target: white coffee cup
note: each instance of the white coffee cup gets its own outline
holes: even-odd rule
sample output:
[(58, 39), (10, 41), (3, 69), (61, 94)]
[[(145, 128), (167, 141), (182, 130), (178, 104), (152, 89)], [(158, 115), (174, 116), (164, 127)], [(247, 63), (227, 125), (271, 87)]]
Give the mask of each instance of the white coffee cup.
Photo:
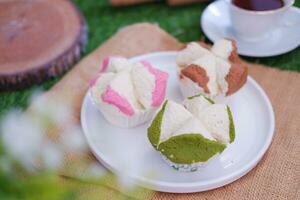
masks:
[(233, 4), (231, 0), (225, 0), (229, 5), (229, 11), (233, 30), (237, 36), (247, 40), (258, 40), (266, 37), (269, 33), (273, 31), (277, 28), (281, 26), (282, 21), (281, 20), (286, 12), (293, 6), (295, 0), (284, 0), (284, 6), (278, 9), (263, 11), (257, 11), (247, 10), (239, 7)]

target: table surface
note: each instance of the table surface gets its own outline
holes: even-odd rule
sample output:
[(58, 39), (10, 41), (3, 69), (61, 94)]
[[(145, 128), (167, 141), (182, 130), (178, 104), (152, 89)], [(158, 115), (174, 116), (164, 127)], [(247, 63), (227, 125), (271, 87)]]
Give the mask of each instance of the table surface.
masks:
[[(84, 0), (74, 0), (74, 1), (82, 12), (86, 19), (89, 27), (89, 39), (85, 54), (88, 54), (96, 48), (118, 30), (118, 29), (127, 25), (139, 22), (150, 22), (159, 24), (164, 29), (180, 40), (182, 41), (205, 40), (209, 42), (199, 27), (200, 16), (202, 12), (208, 4), (203, 3), (201, 4), (176, 7), (169, 7), (162, 1), (140, 5), (127, 7), (117, 8), (110, 7), (106, 0)], [(0, 119), (11, 107), (18, 107), (22, 109), (26, 108), (31, 94), (37, 90), (47, 90), (63, 76), (46, 81), (46, 82), (41, 85), (32, 87), (21, 91), (7, 92), (0, 92)], [(244, 59), (252, 62), (264, 64), (276, 68), (300, 72), (300, 47), (289, 53), (280, 56), (265, 58), (252, 58), (244, 57)], [(300, 0), (295, 0), (295, 5), (300, 8)]]

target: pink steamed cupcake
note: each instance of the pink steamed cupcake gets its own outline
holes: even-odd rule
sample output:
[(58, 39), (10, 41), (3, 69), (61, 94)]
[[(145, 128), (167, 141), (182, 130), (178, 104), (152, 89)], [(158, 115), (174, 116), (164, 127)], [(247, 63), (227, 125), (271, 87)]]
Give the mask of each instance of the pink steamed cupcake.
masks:
[(91, 81), (91, 96), (95, 104), (102, 113), (106, 120), (112, 124), (121, 127), (133, 127), (144, 123), (152, 118), (156, 109), (161, 105), (165, 98), (168, 75), (167, 73), (155, 68), (149, 62), (145, 61), (137, 63), (133, 63), (122, 57), (115, 56), (105, 59), (104, 61), (99, 74), (95, 79)]

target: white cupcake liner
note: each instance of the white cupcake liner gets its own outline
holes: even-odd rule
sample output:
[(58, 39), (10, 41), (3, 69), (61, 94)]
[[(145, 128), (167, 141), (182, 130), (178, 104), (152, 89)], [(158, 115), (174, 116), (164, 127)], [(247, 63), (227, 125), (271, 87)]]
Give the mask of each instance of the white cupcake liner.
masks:
[(112, 111), (112, 110), (109, 105), (105, 105), (105, 103), (101, 103), (101, 105), (98, 105), (98, 107), (101, 112), (106, 120), (112, 124), (119, 127), (124, 128), (131, 128), (145, 123), (151, 119), (152, 119), (153, 116), (155, 112), (155, 109), (151, 109), (137, 113), (131, 116), (126, 115), (122, 113), (118, 110)]
[(152, 119), (154, 115), (157, 108), (152, 108), (138, 112), (131, 116), (125, 114), (120, 111), (119, 109), (112, 105), (102, 102), (96, 102), (93, 97), (92, 93), (90, 90), (89, 95), (94, 105), (95, 105), (102, 114), (107, 121), (112, 124), (119, 127), (124, 128), (131, 128), (143, 124)]
[(189, 164), (181, 164), (175, 163), (170, 160), (164, 155), (160, 152), (161, 155), (164, 161), (170, 166), (174, 169), (181, 172), (194, 172), (205, 168), (211, 161), (216, 159), (218, 158), (220, 154), (217, 154), (212, 157), (207, 161), (205, 162), (201, 162)]

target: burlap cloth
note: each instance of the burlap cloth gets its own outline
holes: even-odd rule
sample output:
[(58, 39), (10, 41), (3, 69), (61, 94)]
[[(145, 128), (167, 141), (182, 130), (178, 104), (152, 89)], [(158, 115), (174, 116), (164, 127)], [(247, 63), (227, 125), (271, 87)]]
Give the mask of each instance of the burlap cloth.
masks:
[[(265, 66), (250, 64), (249, 73), (262, 87), (266, 92), (270, 99), (275, 110), (276, 122), (275, 136), (269, 149), (263, 158), (253, 170), (243, 177), (233, 183), (218, 189), (205, 192), (189, 194), (178, 194), (156, 193), (152, 199), (241, 199), (300, 199), (300, 96), (300, 74), (292, 72), (282, 71)], [(177, 50), (185, 46), (173, 37), (159, 28), (158, 26), (149, 24), (137, 24), (122, 29), (106, 42), (93, 52), (83, 59), (51, 89), (45, 94), (49, 97), (68, 96), (70, 100), (70, 104), (75, 114), (69, 123), (79, 123), (81, 106), (83, 97), (87, 90), (89, 81), (99, 71), (99, 65), (104, 57), (114, 54), (123, 55), (129, 57), (150, 52), (170, 50)]]

